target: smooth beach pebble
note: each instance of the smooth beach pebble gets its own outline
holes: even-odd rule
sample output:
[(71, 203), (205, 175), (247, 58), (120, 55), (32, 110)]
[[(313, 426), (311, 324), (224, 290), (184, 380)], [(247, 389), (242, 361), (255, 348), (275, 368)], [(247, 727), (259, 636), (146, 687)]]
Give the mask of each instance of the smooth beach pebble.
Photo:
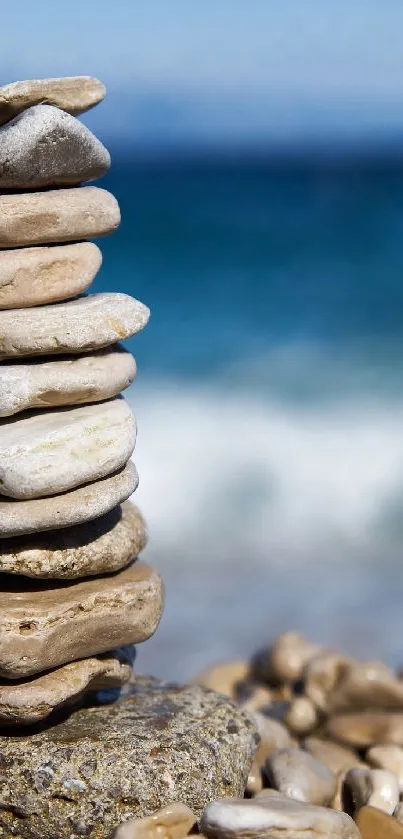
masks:
[(363, 769), (353, 768), (347, 773), (344, 780), (342, 795), (343, 809), (353, 814), (366, 805), (375, 807), (391, 815), (394, 811), (399, 801), (399, 785), (396, 777), (392, 772), (378, 769)]
[(303, 736), (308, 734), (317, 726), (319, 719), (317, 709), (311, 700), (305, 696), (297, 696), (291, 701), (290, 705), (285, 714), (284, 721), (288, 729), (294, 734), (298, 736)]
[(18, 535), (36, 533), (78, 525), (102, 516), (129, 498), (138, 487), (138, 474), (134, 465), (130, 460), (122, 469), (111, 475), (92, 483), (55, 496), (25, 501), (16, 501), (9, 498), (0, 500), (0, 537), (8, 539)]
[(392, 745), (377, 745), (370, 748), (366, 753), (365, 760), (371, 767), (375, 768), (388, 770), (392, 772), (396, 775), (399, 785), (400, 792), (403, 793), (403, 747)]
[(325, 837), (332, 839), (360, 839), (360, 834), (354, 822), (347, 814), (326, 808), (302, 803), (271, 791), (263, 791), (254, 798), (249, 800), (223, 799), (211, 802), (203, 813), (200, 828), (205, 835), (214, 839), (251, 839), (255, 837), (267, 837), (267, 839), (321, 839)]
[(0, 494), (19, 499), (34, 499), (57, 494), (108, 475), (123, 467), (133, 453), (136, 437), (135, 421), (129, 406), (121, 396), (109, 401), (72, 408), (56, 409), (52, 411), (34, 412), (9, 420), (1, 420), (0, 449)]
[(247, 796), (252, 797), (263, 789), (263, 779), (262, 774), (261, 767), (257, 759), (255, 759), (252, 765), (248, 775), (246, 786), (246, 792)]
[(387, 744), (403, 745), (403, 713), (397, 713), (377, 711), (360, 713), (356, 712), (336, 715), (328, 720), (325, 727), (327, 735), (334, 739), (358, 749), (366, 748), (380, 743)]
[(103, 401), (114, 397), (129, 386), (136, 374), (136, 366), (133, 356), (117, 345), (91, 354), (60, 358), (25, 359), (20, 363), (3, 364), (1, 368), (0, 417), (10, 416), (20, 412), (34, 408), (42, 409)]
[(0, 128), (0, 189), (35, 189), (49, 187), (74, 185), (102, 177), (110, 168), (110, 156), (108, 151), (83, 123), (58, 108), (47, 105), (37, 105), (26, 110)]
[(194, 826), (197, 820), (195, 815), (187, 805), (179, 802), (173, 802), (147, 817), (139, 819), (133, 819), (126, 821), (119, 826), (114, 834), (114, 839), (182, 839), (187, 836), (192, 827)]
[(276, 685), (288, 682), (295, 682), (301, 678), (306, 663), (322, 648), (318, 645), (311, 643), (298, 633), (288, 632), (279, 636), (271, 647), (258, 652), (252, 661), (252, 671), (257, 680)]
[(336, 774), (347, 771), (352, 768), (363, 765), (358, 756), (354, 751), (331, 741), (315, 737), (309, 737), (304, 742), (304, 747), (311, 755), (324, 764)]
[(69, 245), (25, 248), (14, 250), (0, 251), (0, 309), (25, 308), (57, 302), (76, 296), (86, 290), (90, 285), (101, 267), (102, 257), (100, 249), (93, 243), (83, 242)]
[(150, 313), (146, 306), (128, 295), (119, 293), (104, 293), (91, 295), (64, 303), (30, 309), (29, 318), (23, 309), (0, 311), (0, 359), (47, 354), (83, 353), (102, 348), (127, 338), (144, 328), (148, 321)]
[(124, 570), (108, 576), (86, 579), (66, 585), (62, 582), (37, 584), (25, 578), (5, 578), (0, 595), (0, 676), (7, 679), (18, 679), (54, 668), (71, 661), (102, 653), (114, 648), (144, 641), (154, 633), (161, 616), (163, 604), (163, 592), (161, 579), (155, 571), (140, 561), (135, 561)]
[(0, 725), (26, 725), (36, 723), (46, 718), (55, 710), (71, 704), (85, 695), (103, 689), (107, 690), (121, 687), (131, 679), (134, 656), (134, 647), (126, 647), (102, 656), (92, 657), (70, 663), (44, 674), (15, 682), (3, 680), (0, 684)]
[(237, 685), (242, 682), (247, 678), (249, 671), (249, 662), (244, 660), (219, 663), (208, 668), (196, 676), (192, 681), (194, 683), (210, 689), (235, 699), (237, 692)]
[(363, 807), (359, 812), (356, 818), (356, 823), (360, 833), (361, 839), (403, 839), (403, 825), (399, 824), (394, 818), (373, 807)]
[(275, 752), (266, 759), (265, 766), (265, 772), (270, 786), (287, 796), (302, 802), (320, 805), (329, 805), (334, 797), (336, 790), (336, 777), (330, 769), (307, 752), (296, 748), (287, 748)]
[(263, 714), (269, 710), (275, 700), (275, 693), (266, 686), (249, 681), (239, 682), (237, 686), (236, 697), (237, 701), (245, 710), (258, 711)]
[(55, 725), (46, 726), (28, 736), (8, 736), (4, 730), (0, 736), (0, 753), (7, 771), (2, 778), (0, 822), (4, 836), (18, 835), (21, 839), (71, 839), (73, 826), (80, 825), (79, 835), (109, 839), (118, 825), (128, 819), (147, 816), (176, 801), (185, 803), (198, 818), (208, 802), (223, 794), (239, 796), (243, 794), (246, 778), (256, 745), (256, 731), (249, 717), (225, 697), (195, 685), (178, 686), (154, 679), (135, 676), (118, 701), (108, 705), (96, 705), (81, 708)]
[(113, 195), (105, 190), (95, 186), (13, 194), (0, 194), (0, 248), (12, 248), (55, 243), (75, 242), (108, 234), (116, 230), (120, 223), (120, 213), (119, 206)]
[(0, 87), (0, 124), (4, 124), (23, 111), (33, 106), (42, 104), (53, 105), (72, 115), (78, 115), (90, 109), (103, 100), (106, 94), (106, 88), (98, 79), (88, 76), (75, 76), (58, 78), (38, 79), (19, 81)]
[(309, 664), (304, 675), (306, 693), (321, 710), (329, 714), (333, 714), (346, 710), (367, 710), (371, 709), (394, 710), (403, 710), (403, 685), (396, 677), (392, 670), (381, 662), (359, 662), (339, 654), (327, 652), (315, 657)]
[(273, 718), (265, 716), (257, 711), (249, 711), (257, 727), (260, 737), (260, 742), (256, 757), (259, 766), (263, 766), (267, 757), (277, 750), (288, 747), (293, 745), (293, 741), (286, 727), (279, 721)]
[(145, 548), (147, 535), (144, 521), (138, 509), (127, 502), (93, 521), (60, 530), (0, 540), (0, 572), (26, 576), (41, 579), (73, 579), (114, 572), (123, 568)]

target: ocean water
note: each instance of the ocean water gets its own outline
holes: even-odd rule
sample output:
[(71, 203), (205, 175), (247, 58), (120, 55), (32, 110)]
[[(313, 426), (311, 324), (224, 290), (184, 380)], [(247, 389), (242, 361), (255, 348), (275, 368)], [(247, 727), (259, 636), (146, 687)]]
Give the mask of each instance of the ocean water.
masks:
[(135, 498), (148, 520), (150, 540), (144, 556), (158, 567), (166, 582), (166, 611), (156, 636), (139, 650), (138, 669), (175, 678), (187, 678), (213, 660), (246, 654), (284, 628), (295, 628), (361, 656), (383, 656), (393, 664), (403, 661), (403, 168), (394, 162), (300, 161), (241, 159), (138, 161), (119, 158), (103, 184), (119, 198), (124, 222), (117, 234), (100, 242), (105, 262), (93, 290), (120, 290), (134, 295), (152, 307), (152, 317), (146, 330), (127, 343), (137, 360), (140, 372), (128, 395), (138, 420), (139, 434), (135, 457), (141, 481)]

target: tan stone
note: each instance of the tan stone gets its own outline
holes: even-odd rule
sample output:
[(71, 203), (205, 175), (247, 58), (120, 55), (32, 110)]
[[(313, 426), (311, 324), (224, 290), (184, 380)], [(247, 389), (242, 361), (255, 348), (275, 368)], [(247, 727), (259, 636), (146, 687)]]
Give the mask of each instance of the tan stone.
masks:
[(265, 716), (257, 711), (249, 711), (257, 727), (261, 739), (256, 756), (256, 760), (259, 766), (263, 767), (268, 756), (279, 749), (286, 748), (292, 746), (294, 742), (286, 728), (281, 722), (273, 718)]
[(210, 803), (204, 811), (200, 825), (201, 831), (211, 839), (253, 839), (258, 837), (264, 839), (326, 839), (360, 839), (360, 835), (354, 822), (347, 814), (326, 808), (299, 802), (272, 790), (264, 790), (252, 799), (219, 799)]
[(17, 501), (5, 498), (0, 501), (0, 538), (10, 538), (19, 535), (52, 530), (78, 525), (104, 515), (127, 499), (138, 487), (138, 475), (134, 465), (130, 460), (122, 470), (97, 481), (62, 494), (50, 497), (26, 501)]
[(102, 256), (100, 249), (93, 243), (83, 242), (69, 245), (26, 248), (4, 251), (0, 251), (0, 309), (23, 308), (52, 303), (73, 297), (83, 292), (89, 287), (101, 266)]
[(245, 680), (249, 671), (249, 663), (245, 660), (220, 663), (212, 666), (203, 671), (193, 679), (193, 683), (200, 685), (232, 698), (236, 698), (237, 690), (237, 685)]
[(359, 811), (361, 807), (369, 805), (392, 815), (399, 801), (399, 790), (397, 778), (393, 773), (385, 770), (364, 768), (366, 769), (351, 769), (345, 776), (343, 790), (343, 799), (344, 809), (352, 815)]
[(238, 683), (236, 698), (238, 702), (244, 710), (258, 711), (264, 714), (269, 710), (273, 703), (274, 699), (273, 691), (267, 687), (254, 682), (247, 681)]
[(354, 767), (358, 767), (363, 765), (358, 756), (354, 751), (331, 741), (315, 737), (308, 737), (304, 742), (304, 748), (312, 755), (323, 763), (336, 774), (346, 771)]
[(147, 535), (144, 521), (139, 510), (128, 502), (91, 522), (64, 529), (0, 540), (0, 572), (45, 579), (72, 579), (114, 572), (123, 568), (145, 548)]
[(105, 293), (91, 295), (67, 302), (30, 309), (29, 314), (23, 309), (0, 311), (0, 359), (47, 354), (59, 354), (88, 352), (108, 346), (133, 335), (145, 327), (149, 318), (150, 312), (146, 306), (128, 295), (120, 293)]
[(114, 833), (114, 839), (183, 839), (187, 836), (197, 820), (196, 816), (188, 806), (179, 802), (174, 802), (171, 804), (167, 805), (160, 810), (147, 817), (139, 819), (133, 819), (123, 822)]
[(395, 809), (395, 810), (393, 814), (394, 818), (399, 822), (399, 824), (403, 825), (403, 803), (399, 803)]
[(120, 225), (120, 211), (116, 199), (107, 191), (94, 186), (14, 194), (0, 194), (0, 248), (13, 248), (23, 246), (79, 241), (105, 235), (114, 231)]
[(29, 107), (41, 104), (53, 105), (72, 115), (77, 115), (89, 110), (104, 99), (106, 92), (105, 86), (97, 79), (89, 76), (53, 78), (19, 81), (0, 87), (0, 124), (4, 124)]
[(258, 652), (252, 662), (252, 671), (257, 680), (276, 685), (285, 683), (298, 681), (301, 677), (305, 666), (312, 657), (317, 654), (321, 647), (308, 641), (299, 633), (287, 632), (278, 636), (273, 645)]
[(65, 663), (104, 652), (113, 648), (142, 642), (154, 633), (161, 615), (163, 603), (162, 583), (158, 574), (142, 562), (135, 561), (125, 569), (112, 575), (71, 583), (37, 583), (26, 578), (4, 577), (0, 594), (0, 676), (9, 679), (18, 679), (59, 666)]
[(362, 807), (359, 812), (356, 819), (356, 823), (361, 835), (361, 839), (403, 839), (403, 826), (398, 823), (394, 818), (373, 807)]
[(20, 412), (34, 408), (49, 408), (63, 406), (70, 406), (107, 400), (115, 396), (128, 387), (134, 378), (136, 371), (136, 365), (132, 356), (117, 345), (91, 354), (52, 359), (30, 359), (20, 363), (3, 364), (1, 368), (0, 417), (10, 416)]
[(361, 662), (352, 659), (326, 650), (309, 662), (305, 672), (305, 691), (315, 704), (324, 712), (331, 714), (346, 710), (366, 710), (379, 708), (385, 710), (403, 710), (403, 684), (397, 679), (392, 670), (382, 663), (377, 661)]
[(336, 792), (336, 777), (330, 769), (307, 752), (297, 748), (287, 748), (276, 751), (267, 758), (264, 769), (270, 786), (287, 796), (299, 801), (322, 806), (329, 805), (333, 799)]
[(367, 762), (371, 767), (375, 768), (388, 770), (392, 772), (396, 775), (399, 785), (400, 792), (403, 793), (403, 748), (399, 746), (389, 745), (377, 745), (370, 748), (367, 752), (365, 758)]
[(339, 714), (329, 719), (326, 724), (326, 731), (329, 737), (358, 749), (367, 748), (378, 743), (387, 744), (403, 745), (403, 713), (397, 713), (377, 711)]
[(288, 729), (296, 736), (303, 736), (308, 734), (316, 728), (319, 720), (318, 713), (314, 705), (308, 697), (304, 696), (297, 696), (291, 702), (284, 716), (284, 721)]
[(256, 757), (249, 772), (246, 787), (246, 792), (247, 796), (252, 797), (259, 793), (263, 788), (263, 780), (261, 767)]
[(127, 647), (104, 655), (73, 662), (41, 675), (14, 682), (2, 680), (0, 684), (0, 724), (5, 725), (9, 724), (26, 725), (36, 723), (48, 717), (54, 710), (76, 702), (88, 693), (104, 689), (118, 688), (129, 682), (132, 674), (132, 665), (134, 657), (134, 648)]
[(48, 187), (75, 185), (85, 181), (91, 181), (101, 177), (108, 171), (111, 162), (109, 152), (84, 124), (74, 117), (55, 107), (47, 105), (37, 105), (28, 109), (0, 128), (0, 189), (36, 189)]
[(136, 435), (136, 425), (131, 409), (121, 396), (106, 402), (42, 412), (36, 411), (15, 418), (0, 421), (0, 494), (23, 500), (58, 494), (86, 483), (95, 481), (122, 468), (134, 450)]

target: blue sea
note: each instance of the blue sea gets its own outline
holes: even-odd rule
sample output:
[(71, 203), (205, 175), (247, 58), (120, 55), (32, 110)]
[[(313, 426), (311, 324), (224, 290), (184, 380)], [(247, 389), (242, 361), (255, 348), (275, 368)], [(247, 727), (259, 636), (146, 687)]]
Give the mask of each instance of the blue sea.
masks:
[(139, 649), (137, 669), (175, 678), (187, 678), (212, 661), (246, 655), (285, 628), (295, 628), (361, 656), (382, 656), (395, 665), (403, 660), (403, 168), (401, 162), (247, 157), (133, 159), (121, 155), (102, 185), (114, 192), (121, 205), (123, 221), (117, 234), (100, 242), (105, 262), (92, 290), (120, 290), (148, 303), (153, 313), (147, 329), (127, 343), (138, 362), (139, 374), (128, 395), (138, 420), (139, 434), (135, 458), (141, 482), (135, 498), (148, 520), (150, 539), (144, 557), (157, 566), (166, 581), (166, 611), (155, 637)]

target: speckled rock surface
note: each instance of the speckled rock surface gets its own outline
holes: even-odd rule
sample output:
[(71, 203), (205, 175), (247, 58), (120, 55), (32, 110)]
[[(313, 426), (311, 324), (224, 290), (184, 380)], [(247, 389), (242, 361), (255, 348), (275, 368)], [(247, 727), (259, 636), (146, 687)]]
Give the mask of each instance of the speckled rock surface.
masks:
[(44, 409), (53, 407), (75, 405), (106, 400), (118, 394), (129, 386), (136, 373), (136, 366), (133, 356), (115, 344), (113, 347), (89, 354), (63, 357), (25, 359), (20, 362), (4, 363), (1, 368), (0, 417), (11, 416), (22, 411), (38, 408)]
[(120, 212), (118, 203), (112, 194), (95, 186), (77, 187), (36, 192), (0, 194), (0, 248), (11, 248), (41, 244), (74, 242), (112, 233), (120, 225)]
[(130, 460), (124, 468), (113, 474), (97, 481), (61, 494), (49, 497), (25, 501), (18, 501), (4, 497), (0, 502), (0, 537), (11, 538), (16, 535), (26, 534), (58, 529), (92, 520), (103, 515), (130, 497), (138, 485), (138, 474), (134, 465)]
[(124, 567), (141, 552), (146, 543), (146, 529), (144, 520), (139, 510), (130, 503), (126, 502), (103, 516), (87, 523), (60, 530), (0, 540), (0, 572), (44, 579), (72, 579), (114, 572)]
[(45, 354), (59, 354), (88, 352), (108, 346), (133, 335), (145, 327), (151, 313), (145, 305), (128, 295), (121, 293), (98, 293), (55, 305), (37, 307), (30, 310), (29, 317), (24, 309), (0, 311), (0, 358), (12, 358)]
[(95, 243), (82, 242), (73, 244), (25, 248), (12, 250), (0, 251), (0, 309), (24, 308), (56, 302), (76, 296), (86, 290), (96, 275), (102, 263), (102, 253)]
[(164, 805), (176, 800), (185, 803), (199, 816), (209, 801), (220, 796), (240, 796), (243, 791), (258, 739), (252, 719), (224, 697), (195, 685), (180, 687), (147, 678), (137, 678), (130, 689), (130, 694), (112, 705), (81, 709), (60, 724), (26, 737), (0, 736), (0, 758), (1, 790), (0, 827), (4, 835), (30, 839), (69, 839), (73, 836), (86, 836), (92, 839), (106, 839), (120, 822), (131, 818), (149, 815)]
[(106, 92), (105, 86), (97, 79), (89, 76), (60, 77), (59, 78), (37, 79), (19, 81), (0, 87), (0, 124), (7, 122), (21, 112), (32, 106), (45, 103), (49, 105), (53, 105), (73, 115), (77, 115), (86, 111), (93, 107), (104, 99)]
[(37, 105), (26, 110), (17, 116), (10, 122), (0, 128), (0, 189), (33, 189), (58, 186), (74, 185), (102, 177), (110, 168), (110, 156), (108, 151), (83, 123), (58, 108), (48, 105)]

